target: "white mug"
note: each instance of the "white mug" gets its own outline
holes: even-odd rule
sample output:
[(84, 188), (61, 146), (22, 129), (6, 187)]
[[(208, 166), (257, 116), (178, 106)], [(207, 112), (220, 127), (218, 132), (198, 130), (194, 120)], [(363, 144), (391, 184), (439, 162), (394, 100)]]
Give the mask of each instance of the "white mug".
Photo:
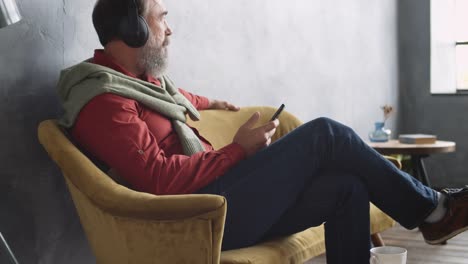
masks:
[(405, 248), (388, 246), (385, 246), (381, 247), (377, 247), (373, 248), (370, 250), (371, 256), (370, 263), (373, 264), (406, 264), (407, 255), (407, 251)]

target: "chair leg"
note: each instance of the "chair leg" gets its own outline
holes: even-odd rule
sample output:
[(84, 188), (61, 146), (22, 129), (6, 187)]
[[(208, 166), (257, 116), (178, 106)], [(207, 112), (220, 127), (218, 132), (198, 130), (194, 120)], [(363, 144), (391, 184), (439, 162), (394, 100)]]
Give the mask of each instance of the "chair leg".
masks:
[(380, 234), (378, 233), (376, 233), (371, 235), (371, 239), (374, 246), (375, 247), (385, 246), (385, 244)]

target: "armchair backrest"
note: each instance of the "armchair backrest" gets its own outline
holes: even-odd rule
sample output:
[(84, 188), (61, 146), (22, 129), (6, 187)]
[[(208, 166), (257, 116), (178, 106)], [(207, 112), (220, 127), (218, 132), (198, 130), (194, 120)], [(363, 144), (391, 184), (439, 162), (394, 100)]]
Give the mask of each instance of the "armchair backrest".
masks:
[[(132, 190), (117, 183), (101, 170), (67, 138), (55, 120), (47, 120), (40, 123), (38, 130), (39, 140), (55, 163), (60, 167), (74, 200), (83, 199), (103, 210), (113, 214), (126, 216), (130, 215), (148, 218), (158, 218), (158, 208), (155, 202), (152, 215), (148, 215), (148, 201), (154, 201), (157, 196)], [(237, 112), (218, 110), (211, 110), (201, 111), (202, 119), (198, 122), (188, 122), (192, 125), (218, 149), (230, 143), (238, 128), (256, 111), (262, 112), (258, 125), (267, 123), (276, 110), (271, 107), (246, 107)], [(274, 140), (286, 134), (301, 124), (300, 120), (284, 110), (279, 118), (281, 122), (273, 139)], [(204, 208), (203, 204), (199, 207), (200, 213), (211, 207), (212, 203), (207, 203), (208, 207)], [(176, 218), (180, 208), (173, 208)], [(187, 211), (191, 213), (198, 213), (191, 210)], [(75, 201), (78, 210), (79, 204)], [(224, 203), (220, 199), (218, 203)], [(184, 217), (188, 216), (182, 213)]]
[[(154, 195), (136, 192), (125, 187), (113, 181), (107, 174), (102, 171), (69, 140), (55, 120), (47, 120), (40, 123), (38, 130), (38, 134), (39, 140), (55, 163), (60, 167), (68, 183), (72, 184), (78, 190), (85, 196), (89, 198), (98, 206), (107, 210), (120, 210), (124, 207), (132, 208), (132, 212), (136, 209), (129, 201), (136, 196), (151, 200)], [(239, 127), (256, 111), (262, 112), (258, 125), (267, 123), (276, 110), (271, 107), (246, 107), (237, 112), (218, 110), (211, 110), (201, 111), (202, 119), (198, 122), (188, 122), (192, 125), (218, 149), (230, 143)], [(297, 118), (284, 110), (279, 118), (281, 122), (276, 133), (273, 137), (273, 141), (289, 132), (302, 123)]]
[[(276, 109), (271, 107), (244, 107), (238, 112), (219, 110), (207, 110), (201, 111), (201, 121), (195, 122), (189, 120), (188, 123), (199, 130), (201, 135), (208, 139), (215, 149), (218, 149), (232, 142), (232, 140), (239, 127), (247, 121), (255, 111), (259, 111), (261, 114), (258, 126), (267, 123), (276, 111)], [(283, 111), (279, 118), (280, 124), (275, 134), (272, 138), (273, 142), (291, 131), (303, 123), (296, 117), (286, 111)]]

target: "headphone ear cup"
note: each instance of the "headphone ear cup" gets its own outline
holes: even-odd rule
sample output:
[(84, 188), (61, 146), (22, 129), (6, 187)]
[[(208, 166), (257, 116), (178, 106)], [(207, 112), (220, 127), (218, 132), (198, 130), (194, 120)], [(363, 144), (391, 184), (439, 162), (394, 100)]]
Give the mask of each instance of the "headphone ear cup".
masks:
[(148, 39), (149, 35), (149, 30), (148, 25), (145, 19), (140, 15), (138, 15), (136, 21), (131, 21), (131, 17), (127, 16), (122, 19), (119, 26), (119, 30), (121, 39), (129, 46), (133, 48), (137, 48), (141, 47), (145, 45)]

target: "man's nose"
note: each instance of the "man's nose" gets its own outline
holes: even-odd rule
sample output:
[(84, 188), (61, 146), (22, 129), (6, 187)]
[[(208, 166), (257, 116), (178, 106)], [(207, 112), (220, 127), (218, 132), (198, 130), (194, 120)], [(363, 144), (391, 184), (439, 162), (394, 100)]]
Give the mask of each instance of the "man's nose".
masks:
[(166, 21), (166, 31), (165, 32), (167, 36), (168, 36), (172, 35), (173, 31), (172, 30)]

